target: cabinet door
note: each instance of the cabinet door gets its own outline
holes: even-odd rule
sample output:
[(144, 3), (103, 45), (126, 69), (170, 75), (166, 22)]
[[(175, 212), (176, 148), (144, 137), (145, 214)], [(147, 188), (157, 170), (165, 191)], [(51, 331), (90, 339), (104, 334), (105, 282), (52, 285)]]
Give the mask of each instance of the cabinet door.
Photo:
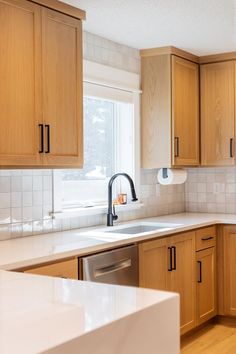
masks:
[(42, 118), (41, 105), (41, 48), (40, 44), (41, 40), (41, 10), (39, 6), (31, 2), (22, 0), (0, 0), (0, 21), (1, 25), (0, 38), (1, 47), (0, 54), (0, 76), (1, 80), (0, 91), (0, 119), (1, 123), (0, 136), (0, 166), (9, 166), (38, 165), (41, 161), (41, 156), (39, 153), (39, 124)]
[(224, 278), (224, 315), (231, 315), (236, 316), (236, 226), (225, 226), (223, 233), (223, 244), (224, 252), (223, 256), (224, 260), (224, 268), (223, 266), (224, 272), (223, 276)]
[(35, 268), (30, 269), (24, 272), (27, 273), (42, 275), (70, 279), (74, 279), (78, 280), (78, 261), (77, 259), (73, 259), (71, 260), (65, 261), (48, 265), (42, 266)]
[(198, 325), (208, 320), (216, 315), (216, 281), (215, 258), (215, 246), (207, 249), (197, 252), (197, 323)]
[(195, 266), (195, 232), (188, 232), (170, 238), (169, 243), (172, 247), (173, 251), (173, 259), (172, 264), (173, 268), (174, 268), (170, 274), (170, 290), (176, 292), (180, 294), (180, 317), (181, 335), (194, 327), (195, 327), (196, 301), (196, 290), (195, 273), (196, 275)]
[(184, 59), (172, 56), (172, 130), (173, 134), (172, 139), (173, 148), (172, 149), (173, 157), (172, 162), (174, 166), (183, 165), (199, 165), (199, 65)]
[(140, 287), (156, 289), (161, 290), (167, 290), (168, 287), (167, 282), (168, 272), (167, 247), (167, 243), (166, 238), (163, 239), (145, 242), (139, 245), (139, 285)]
[(43, 116), (45, 127), (45, 146), (44, 163), (50, 166), (70, 166), (81, 167), (83, 163), (83, 144), (82, 125), (83, 123), (82, 110), (82, 34), (81, 21), (57, 12), (44, 8), (42, 11), (42, 44), (43, 76)]
[(234, 165), (235, 161), (234, 153), (235, 123), (234, 111), (235, 89), (235, 62), (228, 62), (216, 63), (201, 66), (201, 149), (202, 165), (211, 166), (215, 166)]

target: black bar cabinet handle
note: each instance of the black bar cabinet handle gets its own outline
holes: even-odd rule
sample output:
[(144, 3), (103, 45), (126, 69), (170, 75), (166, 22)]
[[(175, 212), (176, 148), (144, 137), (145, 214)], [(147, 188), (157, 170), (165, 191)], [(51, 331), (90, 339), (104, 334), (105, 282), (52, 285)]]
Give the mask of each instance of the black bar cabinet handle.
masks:
[(168, 271), (172, 271), (172, 247), (168, 247), (169, 253), (169, 266)]
[(43, 124), (38, 124), (40, 131), (40, 146), (39, 153), (43, 153), (44, 151), (44, 129)]
[(199, 274), (198, 283), (202, 283), (202, 262), (201, 261), (197, 261), (197, 262), (199, 265)]
[(214, 238), (213, 236), (208, 236), (210, 237), (202, 238), (201, 239), (202, 241), (206, 241)]
[(175, 137), (174, 140), (175, 138), (175, 157), (178, 157), (179, 155), (179, 137)]
[(174, 268), (173, 266), (172, 270), (176, 270), (176, 247), (174, 246), (172, 246), (173, 251), (174, 249), (173, 255), (174, 253), (174, 263), (173, 261), (174, 264)]
[(46, 133), (47, 139), (47, 150), (45, 150), (45, 153), (50, 153), (50, 126), (49, 124), (45, 124)]
[(230, 138), (230, 158), (233, 158), (233, 138)]

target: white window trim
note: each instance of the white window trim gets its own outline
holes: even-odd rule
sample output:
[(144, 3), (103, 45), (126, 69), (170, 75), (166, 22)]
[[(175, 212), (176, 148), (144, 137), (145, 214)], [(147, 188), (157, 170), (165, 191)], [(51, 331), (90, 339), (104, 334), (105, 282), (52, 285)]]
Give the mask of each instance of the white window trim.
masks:
[[(139, 199), (140, 191), (140, 93), (141, 95), (140, 86), (140, 76), (137, 74), (114, 68), (90, 61), (84, 60), (83, 63), (83, 72), (84, 82), (92, 83), (129, 92), (133, 94), (134, 110), (134, 145), (135, 167), (135, 187), (137, 196)], [(62, 201), (62, 195), (60, 194), (61, 186), (61, 180), (60, 171), (54, 170), (53, 173), (53, 210), (51, 214), (52, 218), (61, 218), (78, 216), (95, 215), (107, 213), (107, 206), (96, 206), (88, 208), (63, 208)], [(116, 206), (117, 211), (138, 209), (142, 206), (139, 201), (134, 203), (130, 203), (126, 205), (122, 205)]]

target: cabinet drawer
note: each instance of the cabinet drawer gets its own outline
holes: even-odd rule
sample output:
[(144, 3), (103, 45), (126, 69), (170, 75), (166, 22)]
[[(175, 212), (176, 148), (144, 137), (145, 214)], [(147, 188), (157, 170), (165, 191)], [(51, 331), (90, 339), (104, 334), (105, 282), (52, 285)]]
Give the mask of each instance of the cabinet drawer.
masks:
[(33, 274), (44, 275), (54, 277), (73, 279), (78, 279), (78, 260), (76, 259), (72, 259), (70, 260), (64, 261), (34, 268), (25, 271), (25, 273), (29, 273)]
[(196, 231), (196, 251), (197, 251), (211, 247), (215, 246), (216, 242), (216, 230), (215, 226), (211, 226), (213, 227), (207, 227)]

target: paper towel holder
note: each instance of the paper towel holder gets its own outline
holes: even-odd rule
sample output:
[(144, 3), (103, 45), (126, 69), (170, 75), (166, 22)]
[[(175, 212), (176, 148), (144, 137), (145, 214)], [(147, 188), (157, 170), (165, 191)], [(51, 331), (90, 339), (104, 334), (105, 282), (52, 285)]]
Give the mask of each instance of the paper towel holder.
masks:
[(162, 168), (162, 173), (163, 179), (169, 178), (168, 177), (168, 169), (166, 168)]

